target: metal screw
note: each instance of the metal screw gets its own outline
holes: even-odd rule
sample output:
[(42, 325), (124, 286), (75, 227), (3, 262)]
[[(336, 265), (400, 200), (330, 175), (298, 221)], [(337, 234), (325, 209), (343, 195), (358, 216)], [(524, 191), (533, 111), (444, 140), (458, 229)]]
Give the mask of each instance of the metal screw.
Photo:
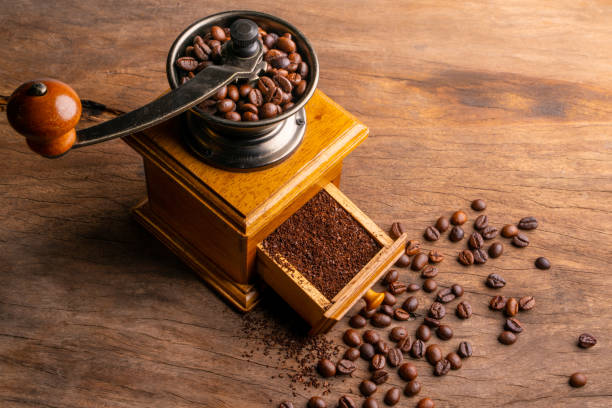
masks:
[(304, 125), (305, 121), (303, 119), (299, 118), (297, 120), (296, 118), (296, 123), (299, 127), (300, 126)]

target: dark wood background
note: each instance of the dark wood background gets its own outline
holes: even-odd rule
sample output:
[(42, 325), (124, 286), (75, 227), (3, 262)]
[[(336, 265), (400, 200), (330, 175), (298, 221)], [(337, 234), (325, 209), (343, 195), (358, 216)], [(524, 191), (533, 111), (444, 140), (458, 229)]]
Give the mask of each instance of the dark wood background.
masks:
[[(462, 283), (476, 315), (466, 323), (448, 316), (456, 337), (442, 346), (447, 352), (465, 338), (474, 344), (475, 356), (444, 378), (434, 378), (426, 362), (417, 362), (424, 395), (435, 399), (438, 407), (548, 406), (605, 407), (612, 406), (612, 347), (610, 343), (612, 302), (612, 4), (607, 1), (432, 2), (364, 1), (347, 2), (95, 1), (0, 1), (0, 19), (3, 41), (0, 51), (0, 94), (7, 96), (23, 81), (47, 75), (71, 83), (81, 96), (123, 111), (138, 107), (167, 89), (164, 67), (167, 50), (177, 34), (194, 20), (225, 9), (246, 8), (273, 13), (296, 24), (313, 42), (321, 63), (320, 89), (371, 127), (371, 137), (346, 160), (342, 188), (381, 228), (402, 219), (415, 239), (439, 216), (467, 206), (474, 197), (487, 199), (491, 221), (496, 227), (532, 214), (541, 221), (527, 250), (506, 247), (506, 255), (482, 267), (462, 268), (453, 260), (459, 246), (442, 239), (436, 246), (447, 255), (438, 280), (440, 284)], [(167, 250), (131, 220), (128, 210), (146, 195), (140, 157), (119, 140), (72, 152), (57, 161), (36, 157), (2, 119), (0, 135), (0, 405), (7, 407), (194, 407), (274, 406), (287, 397), (302, 407), (308, 397), (322, 391), (298, 386), (292, 398), (288, 376), (295, 368), (254, 333), (245, 337), (245, 317), (233, 311)], [(503, 319), (485, 307), (493, 291), (483, 286), (483, 278), (494, 270), (510, 281), (503, 294), (536, 296), (536, 309), (519, 317), (527, 327), (515, 345), (506, 348), (495, 341)], [(274, 331), (292, 330), (283, 302), (270, 295), (247, 319), (266, 320)], [(332, 379), (327, 400), (332, 407), (343, 392), (357, 394), (356, 386), (366, 370), (361, 366), (354, 379)], [(587, 331), (598, 337), (599, 345), (585, 351), (574, 346), (578, 334)], [(589, 384), (578, 390), (567, 386), (568, 375), (579, 370), (587, 373)], [(550, 271), (535, 270), (533, 260), (542, 254), (554, 264)], [(338, 344), (345, 320), (326, 336)], [(402, 279), (418, 282), (415, 274), (404, 270)], [(400, 406), (413, 406), (415, 399), (404, 398)], [(389, 383), (403, 385), (395, 374)], [(417, 321), (405, 324), (413, 331)]]

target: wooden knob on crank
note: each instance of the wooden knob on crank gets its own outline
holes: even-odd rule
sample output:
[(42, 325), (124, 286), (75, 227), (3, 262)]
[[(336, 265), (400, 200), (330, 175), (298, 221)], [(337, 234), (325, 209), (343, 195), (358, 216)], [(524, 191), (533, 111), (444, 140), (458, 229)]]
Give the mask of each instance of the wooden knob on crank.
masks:
[(366, 303), (366, 308), (367, 310), (371, 310), (376, 308), (380, 306), (383, 301), (385, 297), (384, 293), (375, 292), (374, 290), (370, 289), (369, 289), (363, 297)]
[(26, 82), (17, 88), (10, 97), (7, 106), (7, 115), (10, 125), (19, 133), (25, 136), (29, 147), (35, 152), (45, 157), (57, 157), (68, 151), (76, 141), (76, 134), (75, 127), (80, 118), (82, 109), (80, 99), (74, 90), (68, 85), (60, 81), (52, 79), (40, 79)]

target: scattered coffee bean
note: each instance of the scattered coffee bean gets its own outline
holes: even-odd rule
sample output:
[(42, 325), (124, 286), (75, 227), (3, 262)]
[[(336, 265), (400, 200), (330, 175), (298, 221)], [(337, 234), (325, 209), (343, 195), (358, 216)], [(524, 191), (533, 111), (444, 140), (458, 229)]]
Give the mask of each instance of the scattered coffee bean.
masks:
[(451, 288), (444, 288), (437, 293), (436, 300), (439, 302), (444, 303), (448, 303), (455, 299), (456, 297)]
[(336, 373), (336, 366), (331, 360), (324, 358), (318, 362), (317, 369), (320, 375), (326, 378), (334, 376)]
[(396, 326), (390, 331), (389, 338), (393, 341), (398, 342), (402, 339), (408, 336), (408, 332), (407, 331), (404, 327)]
[(429, 278), (433, 278), (437, 276), (438, 274), (438, 268), (432, 265), (426, 265), (421, 271), (421, 277), (425, 279)]
[(411, 267), (412, 271), (420, 271), (428, 262), (428, 256), (423, 253), (417, 253), (412, 260)]
[(424, 324), (425, 324), (431, 328), (435, 328), (439, 327), (441, 323), (440, 320), (427, 316), (423, 319)]
[(535, 262), (535, 266), (539, 269), (543, 270), (547, 270), (550, 269), (551, 265), (549, 260), (547, 258), (543, 257), (538, 257)]
[(472, 251), (474, 259), (474, 263), (477, 264), (483, 264), (487, 262), (488, 258), (488, 256), (486, 252), (482, 249), (474, 249)]
[(398, 239), (402, 234), (406, 232), (405, 226), (401, 223), (399, 222), (395, 222), (391, 224), (390, 232), (391, 238), (396, 239)]
[(406, 362), (401, 365), (398, 371), (399, 376), (404, 380), (406, 381), (410, 381), (415, 379), (418, 375), (417, 369), (415, 365), (414, 364), (410, 362)]
[(587, 380), (586, 376), (582, 373), (578, 372), (571, 375), (569, 382), (572, 387), (581, 387), (587, 384)]
[(410, 353), (413, 358), (419, 359), (423, 357), (425, 352), (425, 346), (423, 341), (418, 339), (413, 342), (413, 343), (410, 350)]
[(429, 309), (429, 316), (430, 316), (435, 319), (439, 320), (443, 318), (446, 314), (446, 310), (443, 304), (439, 302), (433, 302)]
[(461, 358), (468, 358), (472, 356), (473, 352), (472, 347), (470, 343), (466, 341), (463, 341), (459, 344), (457, 352)]
[(506, 283), (505, 279), (499, 275), (494, 273), (490, 274), (489, 274), (486, 280), (486, 284), (491, 288), (495, 288), (496, 289), (504, 287)]
[(451, 289), (453, 293), (456, 297), (460, 297), (464, 294), (464, 290), (462, 286), (458, 284), (453, 284), (451, 287)]
[(506, 320), (505, 325), (506, 330), (508, 330), (512, 332), (517, 334), (522, 332), (523, 328), (521, 323), (518, 319), (514, 318), (510, 318)]
[(432, 279), (426, 279), (423, 283), (423, 290), (426, 292), (430, 293), (436, 290), (437, 288), (437, 283)]
[(363, 341), (369, 344), (373, 344), (381, 340), (380, 336), (377, 331), (371, 330), (366, 330), (363, 334)]
[(393, 269), (391, 270), (389, 270), (383, 279), (383, 283), (388, 285), (389, 284), (398, 280), (399, 278), (399, 273), (397, 270)]
[(407, 336), (401, 340), (397, 343), (397, 348), (398, 348), (404, 353), (409, 353), (412, 345), (412, 340), (411, 336)]
[(388, 380), (389, 376), (388, 372), (384, 370), (377, 370), (372, 373), (370, 380), (376, 384), (376, 385), (380, 385), (384, 383)]
[(456, 315), (462, 319), (467, 319), (471, 317), (472, 315), (472, 309), (471, 305), (467, 302), (463, 301), (458, 304), (456, 308)]
[(442, 376), (447, 375), (451, 368), (451, 366), (450, 362), (447, 359), (443, 358), (435, 364), (434, 373), (437, 376)]
[(484, 211), (482, 210), (486, 209), (486, 202), (482, 199), (477, 199), (471, 202), (471, 208), (475, 211)]
[(345, 331), (343, 336), (343, 340), (348, 346), (353, 347), (359, 346), (361, 343), (361, 339), (358, 331), (357, 331), (353, 329), (349, 329)]
[(494, 242), (489, 246), (488, 253), (491, 258), (497, 258), (503, 254), (504, 248), (502, 243), (495, 241), (497, 242)]
[(399, 295), (403, 293), (407, 290), (407, 286), (405, 283), (398, 281), (394, 281), (396, 282), (392, 282), (388, 285), (388, 289), (391, 294), (395, 295)]
[(399, 267), (405, 267), (409, 265), (410, 263), (410, 259), (408, 255), (406, 254), (402, 254), (398, 260), (396, 261), (395, 265)]
[(294, 408), (294, 406), (291, 402), (287, 401), (284, 401), (279, 404), (278, 408)]
[(513, 332), (509, 331), (503, 331), (499, 336), (498, 338), (499, 342), (505, 345), (509, 345), (513, 344), (516, 340), (517, 338), (515, 334)]
[(503, 296), (495, 296), (493, 297), (492, 297), (489, 303), (489, 307), (493, 310), (499, 311), (504, 309), (506, 305), (507, 301), (507, 298)]
[(417, 328), (416, 333), (416, 338), (425, 342), (427, 342), (431, 337), (431, 332), (430, 328), (426, 325), (422, 324)]
[(535, 300), (533, 296), (525, 296), (520, 298), (518, 303), (519, 305), (520, 310), (524, 311), (528, 311), (532, 309), (535, 305)]
[(359, 388), (361, 393), (365, 396), (369, 396), (376, 392), (377, 388), (376, 384), (373, 382), (369, 380), (365, 380), (360, 383)]
[(505, 310), (506, 315), (511, 317), (515, 316), (518, 312), (519, 310), (519, 305), (516, 299), (514, 298), (509, 298), (507, 301), (506, 305)]
[(512, 240), (512, 244), (516, 247), (520, 248), (524, 248), (528, 246), (530, 242), (528, 237), (524, 234), (519, 232)]
[(370, 369), (373, 370), (379, 370), (385, 368), (386, 363), (386, 359), (384, 355), (380, 354), (375, 354), (371, 360), (370, 363)]
[(368, 319), (372, 318), (376, 312), (377, 312), (375, 308), (371, 309), (369, 309), (366, 307), (365, 307), (360, 310), (359, 314)]
[(371, 397), (367, 397), (362, 406), (362, 408), (379, 408), (378, 402), (373, 398)]
[(448, 360), (451, 366), (451, 369), (456, 370), (461, 368), (462, 366), (462, 362), (461, 358), (457, 353), (453, 352), (451, 352), (446, 356), (446, 360)]
[(385, 292), (384, 294), (385, 296), (383, 301), (383, 305), (384, 304), (392, 306), (396, 304), (397, 302), (396, 296), (392, 294), (389, 292)]
[(463, 265), (468, 266), (473, 264), (474, 262), (474, 257), (472, 251), (465, 249), (460, 252), (458, 256), (458, 261)]
[(417, 297), (415, 296), (411, 296), (406, 299), (402, 305), (402, 308), (406, 311), (412, 313), (414, 313), (417, 309), (419, 305), (419, 302)]
[(409, 240), (406, 247), (406, 254), (410, 256), (413, 256), (419, 253), (420, 253), (420, 242), (417, 240)]
[(327, 404), (326, 403), (321, 397), (317, 396), (314, 396), (309, 399), (308, 404), (308, 408), (327, 408)]
[(375, 349), (377, 354), (381, 354), (386, 357), (388, 354), (390, 350), (388, 343), (383, 340), (379, 340), (378, 342), (374, 343), (374, 345), (373, 345)]
[(478, 230), (482, 230), (488, 226), (488, 216), (483, 214), (481, 214), (475, 219), (474, 224), (474, 228)]
[(434, 365), (443, 358), (442, 351), (438, 345), (436, 344), (432, 344), (427, 347), (425, 354), (427, 360), (430, 364)]
[(498, 229), (492, 226), (487, 226), (480, 231), (480, 233), (485, 240), (490, 240), (496, 237), (498, 233)]
[(361, 315), (357, 314), (357, 315), (352, 316), (350, 320), (349, 321), (349, 325), (354, 328), (360, 328), (365, 327), (366, 323), (367, 325), (367, 320)]
[(374, 326), (380, 328), (386, 327), (390, 325), (391, 323), (391, 317), (385, 314), (381, 313), (377, 313), (370, 319), (370, 323)]
[(336, 370), (337, 374), (344, 375), (348, 375), (355, 371), (356, 367), (355, 363), (352, 361), (344, 359), (342, 359), (337, 363)]
[(365, 343), (361, 345), (359, 350), (361, 358), (369, 362), (376, 353), (373, 345), (369, 343)]
[[(360, 357), (360, 350), (356, 348), (350, 348), (345, 351), (343, 358), (351, 361), (355, 361), (356, 359)], [(363, 348), (364, 344), (362, 344)]]
[(420, 391), (421, 390), (421, 386), (419, 382), (415, 379), (408, 382), (404, 389), (404, 394), (409, 397), (417, 395)]
[(468, 244), (470, 248), (475, 249), (479, 249), (484, 245), (484, 241), (481, 235), (477, 232), (473, 232), (470, 236), (468, 240)]
[(401, 395), (401, 391), (400, 389), (396, 387), (391, 387), (393, 388), (389, 389), (385, 395), (384, 400), (385, 404), (392, 406), (396, 405), (400, 400)]
[(454, 226), (449, 234), (449, 239), (453, 242), (457, 242), (462, 240), (464, 236), (464, 232), (462, 228), (458, 226)]
[(453, 225), (462, 225), (467, 221), (467, 217), (466, 213), (460, 210), (459, 210), (452, 214), (452, 215), (450, 220)]
[(503, 227), (501, 231), (501, 235), (506, 238), (511, 238), (517, 235), (519, 232), (518, 228), (514, 225), (512, 225), (508, 224)]
[(427, 227), (424, 233), (424, 238), (429, 241), (437, 241), (440, 237), (440, 233), (434, 226), (430, 226), (428, 227)]
[(450, 223), (448, 217), (442, 216), (441, 215), (436, 222), (435, 226), (438, 231), (442, 233), (447, 231), (450, 226)]
[(420, 290), (421, 287), (417, 284), (416, 283), (412, 283), (408, 285), (407, 290), (409, 292), (415, 292), (419, 290)]
[(355, 403), (351, 397), (344, 395), (339, 398), (338, 404), (338, 408), (357, 408), (357, 404)]
[(517, 225), (518, 228), (524, 230), (532, 230), (537, 228), (538, 226), (538, 222), (535, 217), (530, 216), (529, 217), (525, 217), (521, 219)]
[(403, 361), (403, 355), (402, 351), (397, 348), (393, 348), (391, 349), (390, 349), (388, 354), (387, 359), (388, 364), (392, 367), (398, 367)]
[(430, 251), (428, 257), (429, 257), (429, 261), (433, 263), (439, 263), (443, 261), (444, 257), (442, 253), (435, 249)]
[(435, 404), (433, 400), (429, 398), (424, 398), (420, 400), (417, 405), (417, 408), (435, 408)]
[(387, 315), (391, 317), (393, 317), (394, 313), (394, 309), (393, 307), (389, 305), (384, 304), (380, 306), (379, 311), (379, 312)]
[(410, 319), (411, 317), (410, 313), (407, 312), (403, 309), (399, 308), (394, 310), (394, 314), (393, 316), (395, 320), (400, 321), (406, 321)]
[(453, 331), (451, 327), (447, 325), (442, 325), (436, 329), (436, 336), (442, 340), (450, 340), (453, 336)]
[(596, 345), (597, 341), (595, 337), (587, 333), (584, 333), (579, 336), (578, 341), (578, 345), (582, 348), (590, 348)]

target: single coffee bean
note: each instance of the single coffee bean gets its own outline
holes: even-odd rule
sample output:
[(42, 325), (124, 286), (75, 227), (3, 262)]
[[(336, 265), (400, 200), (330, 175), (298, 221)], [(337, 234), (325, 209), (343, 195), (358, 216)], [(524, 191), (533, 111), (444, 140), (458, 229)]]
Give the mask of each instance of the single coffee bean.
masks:
[(460, 297), (464, 294), (464, 290), (462, 286), (458, 284), (453, 284), (451, 287), (451, 289), (453, 293), (456, 297)]
[(247, 121), (255, 121), (259, 120), (259, 119), (258, 115), (249, 111), (242, 113), (242, 120)]
[(348, 375), (355, 371), (356, 367), (355, 363), (349, 360), (343, 359), (338, 362), (336, 369), (337, 374), (346, 375)]
[(410, 256), (413, 256), (419, 253), (420, 253), (420, 242), (417, 240), (409, 240), (407, 244), (405, 253)]
[(519, 309), (519, 305), (516, 299), (514, 298), (509, 298), (506, 304), (505, 311), (506, 315), (512, 317), (514, 316), (518, 313)]
[(522, 332), (523, 328), (521, 323), (518, 319), (514, 318), (510, 318), (506, 320), (505, 325), (506, 330), (508, 330), (512, 332), (517, 334)]
[(308, 408), (327, 408), (327, 404), (326, 403), (321, 397), (317, 396), (314, 396), (309, 399), (308, 404)]
[(421, 387), (420, 383), (416, 380), (412, 380), (405, 386), (404, 390), (404, 394), (411, 397), (416, 395), (420, 392), (421, 388)]
[(412, 339), (409, 335), (399, 341), (396, 346), (404, 353), (409, 353), (412, 345)]
[(269, 99), (270, 95), (274, 92), (277, 87), (277, 86), (273, 80), (274, 79), (268, 78), (270, 77), (262, 76), (257, 83), (257, 87), (262, 93), (264, 97)]
[(383, 283), (388, 285), (389, 284), (398, 280), (399, 278), (399, 273), (397, 270), (393, 269), (387, 272), (387, 273), (383, 279)]
[(569, 382), (572, 387), (581, 387), (587, 384), (587, 380), (586, 376), (582, 373), (578, 372), (571, 375)]
[(401, 267), (405, 267), (409, 265), (410, 263), (410, 259), (408, 255), (406, 254), (402, 254), (398, 259), (395, 264), (396, 266)]
[(488, 253), (491, 258), (497, 258), (503, 254), (504, 248), (502, 243), (495, 241), (497, 242), (494, 242), (489, 246)]
[(447, 375), (451, 368), (451, 366), (450, 362), (447, 359), (443, 358), (435, 364), (434, 370), (434, 374), (437, 376), (442, 376)]
[(240, 97), (245, 98), (247, 98), (249, 94), (253, 88), (250, 84), (246, 83), (243, 84), (239, 86), (239, 93)]
[(440, 251), (434, 249), (430, 251), (428, 257), (430, 262), (434, 263), (438, 263), (442, 262), (444, 258), (443, 254), (439, 252)]
[(396, 387), (391, 387), (393, 388), (389, 389), (385, 395), (384, 400), (385, 404), (392, 406), (396, 405), (400, 400), (401, 395), (401, 391), (400, 389)]
[(401, 378), (406, 381), (410, 381), (415, 379), (418, 375), (417, 369), (415, 365), (413, 363), (409, 362), (404, 362), (399, 368), (398, 373)]
[(423, 357), (425, 352), (425, 346), (423, 341), (419, 339), (415, 340), (411, 347), (410, 353), (413, 358), (419, 359)]
[(457, 259), (458, 259), (459, 263), (466, 266), (472, 265), (474, 262), (474, 257), (472, 251), (465, 249), (460, 252)]
[(284, 401), (279, 404), (278, 408), (294, 408), (294, 406), (291, 402), (287, 401)]
[(596, 345), (597, 341), (595, 337), (587, 333), (584, 333), (579, 336), (578, 341), (578, 345), (582, 348), (590, 348)]
[(442, 325), (436, 329), (436, 336), (442, 340), (450, 340), (453, 336), (453, 331), (451, 327), (447, 325)]
[(498, 229), (494, 227), (490, 226), (487, 226), (480, 231), (480, 233), (485, 240), (490, 240), (496, 237), (498, 233)]
[(217, 103), (217, 108), (219, 112), (226, 113), (234, 110), (236, 106), (233, 100), (227, 98), (225, 99), (219, 100)]
[(262, 92), (258, 89), (252, 89), (249, 94), (248, 97), (249, 102), (257, 107), (259, 107), (263, 105), (264, 101)]
[(487, 252), (482, 249), (474, 249), (472, 251), (474, 259), (474, 263), (477, 264), (483, 264), (487, 262), (488, 258)]
[(438, 275), (438, 268), (432, 265), (426, 265), (421, 271), (421, 277), (425, 279), (429, 278), (433, 278)]
[(368, 343), (364, 343), (360, 346), (359, 350), (361, 358), (367, 361), (370, 361), (376, 353), (373, 345)]
[(380, 306), (379, 311), (380, 312), (385, 314), (391, 317), (393, 317), (394, 313), (394, 309), (392, 306), (383, 304), (383, 305)]
[(338, 408), (357, 408), (357, 404), (355, 403), (351, 397), (344, 395), (344, 396), (339, 397)]
[(512, 240), (512, 244), (515, 246), (519, 248), (524, 248), (528, 246), (530, 242), (528, 237), (524, 234), (519, 232)]
[(237, 86), (232, 84), (232, 85), (227, 86), (227, 97), (235, 102), (238, 102), (240, 95), (239, 96), (239, 91)]
[(407, 331), (404, 327), (396, 326), (390, 331), (389, 338), (393, 341), (398, 342), (402, 339), (408, 336), (408, 332)]
[(449, 218), (444, 216), (440, 216), (436, 222), (435, 226), (438, 231), (442, 233), (447, 231), (450, 226)]
[(377, 331), (371, 330), (366, 330), (363, 334), (363, 341), (370, 344), (373, 344), (381, 340), (380, 336)]
[(457, 242), (462, 240), (464, 236), (464, 232), (462, 228), (458, 226), (454, 226), (449, 234), (449, 239), (453, 242)]
[(427, 316), (425, 316), (423, 321), (424, 323), (425, 324), (431, 328), (435, 328), (439, 327), (441, 323), (440, 320)]
[(462, 366), (462, 362), (461, 358), (457, 353), (453, 352), (451, 352), (446, 356), (446, 360), (448, 360), (451, 366), (451, 369), (456, 370), (461, 368)]
[(425, 354), (427, 360), (430, 364), (434, 365), (443, 358), (442, 351), (438, 345), (436, 344), (432, 344), (427, 347)]
[(507, 301), (507, 298), (503, 296), (495, 296), (493, 297), (492, 297), (489, 303), (489, 307), (493, 310), (499, 311), (504, 309), (506, 305)]
[(530, 216), (529, 217), (525, 217), (521, 219), (517, 225), (518, 228), (524, 230), (532, 230), (537, 228), (538, 226), (538, 222), (535, 217)]
[(433, 302), (429, 309), (429, 316), (435, 319), (439, 320), (445, 317), (446, 313), (446, 310), (443, 304), (439, 302)]
[(289, 38), (283, 36), (283, 37), (278, 38), (276, 45), (279, 49), (288, 53), (292, 53), (296, 51), (296, 44)]
[(395, 281), (388, 284), (388, 291), (394, 295), (399, 295), (403, 293), (407, 290), (407, 286), (406, 284), (399, 281)]
[(225, 113), (224, 118), (229, 120), (236, 121), (240, 121), (242, 120), (241, 116), (238, 112), (234, 111), (229, 112)]
[(367, 397), (362, 406), (362, 408), (379, 408), (379, 404), (378, 403), (374, 398), (370, 397)]
[(466, 341), (464, 341), (459, 344), (457, 352), (461, 358), (468, 358), (472, 356), (473, 352), (472, 347), (470, 343)]
[(384, 370), (377, 370), (372, 373), (370, 380), (375, 383), (375, 384), (380, 385), (384, 383), (388, 380), (389, 376), (388, 372)]
[(488, 226), (488, 216), (483, 214), (481, 214), (475, 219), (474, 224), (474, 228), (478, 230), (482, 230)]
[(224, 30), (222, 27), (218, 26), (212, 26), (211, 29), (212, 38), (213, 38), (218, 41), (223, 41), (226, 39), (226, 35)]
[(543, 257), (538, 257), (535, 262), (535, 266), (539, 269), (546, 270), (550, 269), (551, 265), (549, 260), (547, 258)]
[(369, 396), (376, 392), (377, 388), (376, 384), (373, 382), (369, 380), (365, 380), (360, 383), (359, 388), (361, 393), (365, 396)]
[(385, 296), (383, 300), (383, 304), (389, 305), (392, 306), (396, 304), (397, 303), (397, 299), (395, 295), (394, 295), (389, 292), (385, 292), (384, 294)]
[(345, 331), (343, 336), (343, 340), (348, 346), (353, 347), (359, 346), (361, 343), (361, 339), (358, 331), (357, 331), (353, 329), (349, 329)]
[(302, 62), (298, 64), (298, 69), (297, 67), (296, 71), (300, 76), (304, 78), (308, 75), (309, 69), (308, 65), (306, 62)]
[(481, 235), (477, 232), (473, 232), (470, 236), (468, 242), (469, 247), (473, 249), (479, 249), (484, 245), (484, 241)]
[(354, 361), (360, 357), (360, 350), (356, 348), (350, 348), (346, 350), (343, 356), (343, 358), (351, 361)]
[(416, 311), (419, 305), (419, 302), (417, 297), (415, 296), (411, 296), (406, 299), (402, 305), (402, 308), (408, 312), (412, 313)]
[(387, 358), (388, 364), (392, 367), (398, 367), (403, 361), (403, 355), (402, 351), (397, 348), (392, 348), (391, 350), (390, 348)]
[(440, 233), (434, 226), (430, 226), (428, 227), (427, 227), (424, 233), (424, 238), (429, 241), (437, 241), (440, 237)]
[(373, 344), (374, 347), (377, 353), (386, 356), (389, 352), (390, 348), (388, 344), (383, 340), (379, 340), (379, 341)]
[(360, 310), (359, 314), (368, 319), (372, 318), (376, 312), (376, 310), (375, 308), (371, 309), (369, 309), (366, 307), (365, 307)]
[(416, 283), (412, 283), (408, 285), (407, 290), (409, 292), (415, 292), (419, 290), (420, 290), (421, 287), (417, 284)]
[(391, 226), (390, 231), (391, 238), (396, 239), (398, 239), (402, 234), (406, 232), (406, 228), (405, 227), (402, 223), (398, 222), (394, 222)]
[(385, 368), (386, 363), (386, 359), (384, 355), (380, 354), (375, 354), (371, 360), (370, 363), (370, 369), (373, 370), (379, 370)]
[(422, 324), (417, 328), (416, 333), (416, 338), (426, 342), (431, 338), (431, 332), (430, 328), (426, 325)]
[(472, 309), (471, 305), (467, 302), (463, 301), (458, 304), (456, 308), (456, 315), (462, 319), (467, 319), (471, 317), (472, 315)]
[(518, 228), (514, 225), (512, 225), (508, 224), (503, 227), (501, 231), (501, 235), (506, 238), (511, 238), (515, 236), (519, 233)]
[(271, 118), (277, 116), (278, 112), (278, 105), (272, 104), (274, 103), (266, 102), (261, 108), (261, 117), (266, 118)]
[(474, 199), (471, 204), (471, 208), (475, 211), (484, 211), (482, 210), (486, 209), (486, 202), (482, 199)]
[(432, 279), (426, 279), (423, 283), (423, 290), (428, 293), (430, 293), (436, 290), (437, 288), (437, 283)]
[(489, 274), (486, 280), (486, 285), (490, 287), (490, 288), (494, 288), (496, 289), (504, 287), (506, 283), (505, 279), (499, 275), (494, 273), (490, 274)]
[(324, 358), (318, 362), (317, 369), (320, 375), (326, 378), (334, 376), (336, 373), (336, 366), (331, 360)]
[(393, 316), (395, 320), (400, 321), (406, 321), (410, 319), (411, 317), (410, 313), (407, 312), (403, 309), (399, 308), (394, 310), (394, 314)]
[(349, 321), (349, 325), (354, 328), (364, 328), (367, 323), (367, 319), (362, 316), (358, 314), (353, 316), (352, 316), (350, 320)]
[(429, 398), (424, 398), (420, 400), (417, 405), (417, 408), (435, 408), (435, 404), (433, 400)]
[(520, 298), (518, 303), (519, 305), (520, 310), (525, 311), (531, 310), (535, 305), (535, 300), (533, 296), (525, 296)]
[(381, 313), (377, 313), (371, 318), (370, 323), (374, 326), (380, 328), (386, 327), (390, 325), (391, 323), (391, 317), (385, 314)]
[(412, 260), (411, 267), (412, 271), (420, 271), (428, 262), (428, 256), (423, 253), (417, 253)]
[(516, 340), (517, 338), (515, 334), (513, 332), (509, 331), (504, 331), (499, 335), (498, 340), (501, 343), (505, 345), (509, 345), (513, 344)]
[(197, 67), (199, 63), (195, 58), (191, 57), (182, 57), (177, 59), (175, 64), (180, 68), (185, 71), (190, 71), (188, 72), (194, 71)]
[(451, 288), (444, 288), (437, 293), (436, 300), (439, 302), (444, 303), (448, 303), (455, 299), (456, 297)]
[(466, 213), (460, 210), (459, 210), (452, 214), (452, 215), (450, 220), (453, 225), (462, 225), (467, 221), (467, 217)]

